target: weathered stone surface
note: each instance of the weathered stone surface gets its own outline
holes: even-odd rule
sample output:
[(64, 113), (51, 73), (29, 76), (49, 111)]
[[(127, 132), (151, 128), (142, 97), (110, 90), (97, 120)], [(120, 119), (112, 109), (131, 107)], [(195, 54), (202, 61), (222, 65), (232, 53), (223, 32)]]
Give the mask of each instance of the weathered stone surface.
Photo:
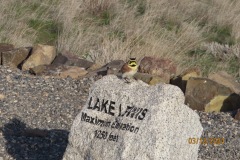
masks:
[(190, 78), (187, 83), (186, 91), (185, 96), (186, 100), (185, 103), (187, 104), (193, 109), (210, 112), (215, 111), (219, 112), (220, 111), (229, 111), (236, 110), (239, 106), (240, 100), (240, 96), (231, 91), (229, 88), (217, 83), (217, 82), (211, 80), (206, 78)]
[(43, 71), (46, 71), (47, 66), (45, 65), (40, 65), (33, 68), (30, 68), (29, 71), (31, 74), (37, 75), (41, 75), (41, 74), (45, 72)]
[(137, 80), (141, 80), (146, 83), (150, 85), (154, 85), (160, 83), (169, 83), (169, 81), (168, 81), (169, 79), (165, 79), (162, 77), (156, 76), (146, 73), (141, 73), (137, 72), (134, 76), (135, 79)]
[(101, 65), (96, 63), (94, 64), (86, 70), (89, 72), (91, 72), (99, 69), (103, 66)]
[(31, 48), (27, 48), (23, 47), (22, 48), (18, 48), (13, 50), (2, 52), (2, 65), (9, 66), (16, 68), (19, 67), (19, 66), (28, 56), (30, 52)]
[(240, 84), (236, 82), (236, 80), (230, 75), (226, 72), (225, 71), (221, 71), (216, 73), (211, 74), (207, 77), (210, 77), (208, 78), (218, 83), (230, 88), (232, 91), (238, 94), (240, 94)]
[(0, 43), (0, 52), (2, 52), (9, 51), (14, 49), (14, 45), (5, 43)]
[(14, 49), (14, 46), (12, 44), (0, 43), (0, 65), (2, 65), (2, 52), (8, 51)]
[(170, 85), (171, 84), (178, 86), (183, 92), (184, 94), (186, 90), (187, 80), (188, 82), (189, 78), (194, 77), (201, 77), (201, 73), (200, 69), (196, 68), (191, 68), (189, 69), (188, 69), (182, 73), (178, 76), (177, 77), (173, 77), (170, 81)]
[(190, 137), (200, 138), (202, 132), (202, 128), (197, 113), (184, 104), (184, 95), (178, 87), (166, 84), (162, 85), (150, 86), (140, 81), (135, 81), (131, 83), (127, 83), (113, 75), (108, 75), (97, 81), (90, 89), (90, 94), (85, 106), (75, 119), (70, 133), (68, 146), (64, 155), (64, 160), (82, 160), (86, 159), (97, 160), (148, 160), (152, 159), (156, 160), (165, 159), (177, 160), (182, 159), (197, 159), (199, 144), (187, 144)]
[(37, 44), (33, 47), (31, 56), (29, 57), (23, 65), (22, 68), (22, 70), (30, 70), (28, 69), (33, 68), (40, 65), (47, 65), (51, 64), (54, 59), (56, 55), (56, 48), (53, 46)]
[(82, 68), (75, 66), (71, 66), (69, 67), (65, 70), (61, 72), (59, 76), (61, 77), (59, 78), (65, 78), (70, 77), (74, 79), (76, 79), (85, 75), (88, 73), (84, 68)]
[(87, 69), (93, 65), (94, 63), (84, 59), (79, 58), (78, 56), (68, 51), (63, 51), (62, 54), (64, 56), (69, 60), (65, 63), (65, 65), (72, 66), (76, 66)]
[(111, 74), (118, 75), (119, 73), (119, 71), (121, 68), (125, 63), (124, 61), (120, 60), (114, 60), (110, 62), (100, 68), (95, 70), (91, 72), (91, 75), (99, 75), (103, 76)]
[(159, 83), (164, 83), (168, 84), (169, 82), (169, 78), (168, 80), (162, 79), (162, 78), (157, 76), (153, 76), (151, 80), (148, 84), (151, 85), (155, 85)]
[(139, 72), (143, 73), (147, 73), (158, 76), (163, 77), (169, 77), (176, 74), (176, 65), (171, 60), (167, 59), (158, 58), (154, 57), (145, 57), (141, 60), (139, 68)]
[(57, 66), (64, 65), (68, 60), (69, 59), (65, 56), (61, 54), (58, 54), (54, 60), (53, 59), (52, 65)]
[(152, 79), (152, 75), (150, 74), (145, 73), (141, 73), (137, 72), (134, 76), (135, 79), (140, 80), (148, 84), (149, 84), (149, 83), (151, 80)]

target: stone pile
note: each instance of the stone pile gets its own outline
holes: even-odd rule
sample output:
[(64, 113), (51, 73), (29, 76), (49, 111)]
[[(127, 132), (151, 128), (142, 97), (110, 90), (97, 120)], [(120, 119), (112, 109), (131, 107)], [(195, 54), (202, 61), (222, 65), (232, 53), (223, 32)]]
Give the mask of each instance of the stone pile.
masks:
[[(156, 85), (160, 83), (165, 83), (175, 85), (181, 89), (185, 95), (185, 104), (189, 105), (190, 108), (202, 111), (210, 112), (217, 111), (215, 112), (230, 111), (236, 112), (240, 107), (240, 84), (229, 74), (223, 71), (211, 74), (207, 77), (203, 77), (199, 68), (190, 68), (180, 73), (176, 64), (170, 59), (151, 57), (144, 57), (139, 64), (139, 71), (135, 74), (134, 78), (142, 81), (150, 85)], [(35, 75), (53, 76), (61, 78), (70, 77), (74, 79), (80, 79), (84, 77), (98, 76), (100, 77), (112, 74), (118, 75), (119, 71), (125, 62), (121, 60), (115, 60), (102, 66), (81, 58), (67, 51), (57, 54), (54, 46), (50, 46), (38, 44), (32, 47), (28, 47), (14, 48), (14, 46), (10, 44), (0, 44), (0, 65), (10, 66), (13, 68), (17, 68)]]

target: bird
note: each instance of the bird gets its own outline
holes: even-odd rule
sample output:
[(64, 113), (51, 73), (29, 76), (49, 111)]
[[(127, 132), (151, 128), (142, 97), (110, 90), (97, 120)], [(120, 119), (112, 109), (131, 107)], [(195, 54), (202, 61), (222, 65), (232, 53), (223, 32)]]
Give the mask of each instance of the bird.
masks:
[(129, 80), (136, 74), (138, 70), (138, 66), (136, 60), (136, 58), (130, 58), (128, 62), (123, 65), (120, 71), (122, 74), (122, 78), (126, 80), (126, 82), (130, 83), (130, 81)]

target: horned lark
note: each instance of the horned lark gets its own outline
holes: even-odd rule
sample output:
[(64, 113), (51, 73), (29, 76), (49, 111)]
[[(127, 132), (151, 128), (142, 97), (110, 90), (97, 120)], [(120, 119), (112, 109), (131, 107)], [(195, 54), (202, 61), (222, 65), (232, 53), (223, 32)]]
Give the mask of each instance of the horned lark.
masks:
[(134, 76), (138, 69), (138, 64), (137, 66), (136, 58), (130, 58), (130, 60), (122, 66), (121, 70), (120, 70), (122, 74), (122, 78), (126, 80), (129, 84), (130, 81), (129, 80)]

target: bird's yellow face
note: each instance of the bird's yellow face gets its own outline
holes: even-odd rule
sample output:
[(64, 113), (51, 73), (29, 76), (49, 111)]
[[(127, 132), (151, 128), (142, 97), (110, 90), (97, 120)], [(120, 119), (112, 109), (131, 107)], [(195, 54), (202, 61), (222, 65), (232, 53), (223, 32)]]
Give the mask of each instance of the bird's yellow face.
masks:
[(136, 58), (130, 58), (129, 62), (128, 60), (128, 65), (131, 69), (136, 70), (137, 70), (138, 66), (136, 60)]

